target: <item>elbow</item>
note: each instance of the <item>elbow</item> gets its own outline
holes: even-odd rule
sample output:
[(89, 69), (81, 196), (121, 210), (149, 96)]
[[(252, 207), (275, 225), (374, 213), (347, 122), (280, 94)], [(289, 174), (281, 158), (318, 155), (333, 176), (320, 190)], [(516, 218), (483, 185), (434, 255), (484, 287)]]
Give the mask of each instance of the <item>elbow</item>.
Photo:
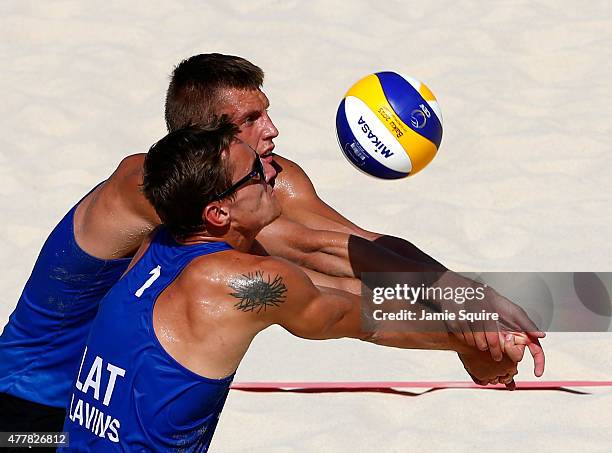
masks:
[(381, 344), (383, 341), (383, 336), (381, 332), (375, 331), (371, 332), (361, 332), (361, 334), (358, 338), (359, 340), (375, 344)]
[(337, 305), (334, 310), (327, 313), (327, 316), (322, 316), (312, 323), (312, 327), (313, 327), (310, 338), (319, 340), (328, 339), (335, 339), (347, 337), (355, 337), (355, 327), (359, 328), (361, 326), (353, 326), (353, 323), (348, 318), (351, 307), (350, 303), (343, 303)]

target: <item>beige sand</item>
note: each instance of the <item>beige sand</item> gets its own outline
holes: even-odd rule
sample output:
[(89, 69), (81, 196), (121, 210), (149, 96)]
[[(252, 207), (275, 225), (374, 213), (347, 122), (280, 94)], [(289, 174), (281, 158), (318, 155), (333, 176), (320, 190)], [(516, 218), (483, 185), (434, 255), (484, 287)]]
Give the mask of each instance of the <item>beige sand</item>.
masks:
[[(85, 2), (67, 0), (54, 2), (4, 2), (0, 7), (1, 110), (0, 167), (0, 252), (3, 265), (0, 275), (0, 326), (8, 319), (45, 236), (64, 213), (86, 191), (109, 174), (124, 155), (143, 151), (164, 134), (163, 101), (168, 74), (179, 59), (200, 52), (217, 51), (244, 55), (267, 71), (265, 90), (273, 103), (270, 113), (281, 131), (276, 150), (304, 166), (324, 199), (363, 227), (405, 237), (457, 270), (546, 270), (551, 271), (610, 270), (612, 162), (610, 157), (612, 100), (612, 11), (606, 2), (541, 1), (491, 2), (397, 2), (335, 1)], [(313, 395), (255, 395), (232, 391), (214, 441), (215, 451), (308, 452), (399, 451), (538, 451), (543, 452), (608, 451), (612, 436), (612, 391), (604, 388), (589, 396), (555, 392), (440, 391), (417, 397), (367, 394)], [(361, 76), (380, 70), (397, 70), (424, 80), (437, 95), (444, 113), (445, 131), (440, 154), (424, 172), (406, 181), (376, 181), (357, 172), (341, 157), (334, 134), (335, 110), (344, 91)], [(300, 341), (276, 329), (258, 337), (236, 380), (434, 380), (467, 378), (453, 354), (387, 350), (351, 341), (320, 343)], [(545, 379), (612, 379), (612, 346), (610, 334), (551, 334), (545, 343), (549, 355)], [(529, 363), (520, 368), (523, 379), (532, 379)]]

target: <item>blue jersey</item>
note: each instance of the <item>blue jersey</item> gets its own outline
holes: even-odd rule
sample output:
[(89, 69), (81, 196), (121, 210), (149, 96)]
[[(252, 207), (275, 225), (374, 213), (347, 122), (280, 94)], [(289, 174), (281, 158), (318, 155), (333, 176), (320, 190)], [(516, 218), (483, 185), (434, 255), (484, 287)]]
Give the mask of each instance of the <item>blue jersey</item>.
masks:
[(103, 260), (90, 256), (79, 247), (75, 240), (73, 222), (76, 206), (71, 209), (50, 234), (41, 251), (16, 307), (0, 337), (0, 391), (27, 400), (53, 407), (65, 408), (69, 402), (70, 386), (78, 369), (79, 362), (91, 323), (97, 312), (99, 302), (128, 266), (131, 259)]
[(70, 436), (70, 451), (207, 451), (234, 375), (221, 379), (210, 379), (199, 375), (182, 366), (166, 352), (157, 339), (153, 327), (153, 308), (160, 293), (171, 284), (191, 261), (200, 256), (230, 249), (228, 244), (219, 242), (185, 245), (177, 244), (164, 228), (160, 228), (142, 257), (110, 291), (101, 302), (99, 311), (93, 323), (73, 388), (64, 429)]

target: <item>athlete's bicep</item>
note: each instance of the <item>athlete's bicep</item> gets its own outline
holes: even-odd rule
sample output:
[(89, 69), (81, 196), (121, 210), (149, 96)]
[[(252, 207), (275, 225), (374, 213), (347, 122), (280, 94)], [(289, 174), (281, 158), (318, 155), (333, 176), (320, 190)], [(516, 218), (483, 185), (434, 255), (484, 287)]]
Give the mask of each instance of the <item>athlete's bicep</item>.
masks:
[(280, 325), (293, 334), (300, 337), (310, 339), (320, 339), (337, 338), (351, 335), (359, 330), (358, 309), (358, 299), (351, 299), (348, 293), (340, 291), (316, 287), (305, 273), (293, 264), (279, 261), (282, 267), (279, 271), (279, 276), (286, 285), (287, 292), (286, 301), (274, 314), (273, 323)]

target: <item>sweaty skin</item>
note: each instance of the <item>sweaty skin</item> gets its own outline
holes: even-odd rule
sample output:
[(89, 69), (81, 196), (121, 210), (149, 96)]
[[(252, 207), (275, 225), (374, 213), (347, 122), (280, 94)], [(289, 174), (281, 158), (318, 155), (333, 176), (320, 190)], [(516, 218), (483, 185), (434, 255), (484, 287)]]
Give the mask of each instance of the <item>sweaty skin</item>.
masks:
[[(519, 341), (501, 340), (506, 354), (501, 362), (492, 362), (489, 355), (466, 346), (444, 331), (444, 324), (439, 322), (437, 333), (422, 333), (416, 328), (406, 332), (361, 331), (360, 297), (334, 288), (315, 287), (305, 273), (293, 264), (280, 258), (255, 256), (238, 249), (200, 257), (188, 265), (179, 276), (158, 298), (154, 308), (153, 321), (156, 335), (166, 351), (183, 366), (203, 376), (219, 379), (231, 375), (237, 368), (256, 334), (273, 324), (278, 324), (294, 335), (309, 339), (353, 338), (383, 346), (401, 348), (457, 351), (468, 373), (478, 384), (507, 383), (511, 389), (512, 377), (517, 374), (516, 364), (522, 359), (524, 348)], [(142, 247), (134, 263), (148, 247), (148, 240)]]
[[(441, 265), (406, 241), (387, 237), (361, 229), (320, 200), (309, 178), (297, 164), (274, 153), (273, 139), (279, 135), (268, 114), (269, 103), (262, 91), (227, 89), (222, 93), (219, 113), (226, 113), (241, 129), (238, 137), (258, 151), (264, 163), (267, 178), (274, 186), (274, 193), (281, 207), (282, 215), (259, 233), (253, 246), (252, 253), (283, 257), (302, 267), (316, 284), (358, 293), (360, 284), (357, 279), (364, 271), (412, 271), (444, 269)], [(148, 233), (159, 224), (159, 218), (141, 193), (143, 153), (125, 158), (111, 177), (81, 202), (76, 211), (74, 221), (76, 242), (90, 255), (106, 259), (132, 256)], [(488, 335), (469, 331), (467, 336), (457, 335), (470, 345), (476, 344), (483, 350), (489, 348), (494, 358), (501, 359), (501, 346), (497, 340), (497, 332)], [(538, 356), (536, 375), (543, 373), (543, 354), (537, 343), (537, 336), (533, 340), (536, 346), (529, 349)], [(532, 324), (519, 323), (517, 330), (534, 331)]]
[(145, 154), (138, 154), (124, 158), (118, 167), (112, 175), (79, 203), (74, 216), (74, 232), (76, 241), (83, 250), (91, 255), (101, 259), (114, 259), (133, 256), (145, 237), (160, 223), (159, 218), (140, 190), (143, 175), (142, 170)]
[[(302, 266), (331, 276), (360, 278), (362, 272), (409, 271), (448, 271), (445, 267), (407, 241), (366, 231), (346, 219), (319, 198), (308, 176), (297, 164), (277, 155), (273, 155), (274, 145), (272, 141), (279, 133), (268, 115), (269, 101), (261, 90), (245, 90), (227, 89), (222, 91), (219, 113), (227, 114), (241, 129), (240, 137), (258, 151), (263, 159), (275, 167), (278, 174), (274, 182), (278, 199), (281, 203), (283, 216), (258, 234), (258, 251), (264, 250), (271, 255), (284, 257)], [(540, 376), (544, 370), (544, 355), (537, 339), (545, 336), (529, 318), (523, 310), (501, 297), (502, 302), (497, 304), (496, 309), (505, 323), (514, 330), (527, 332), (532, 344), (530, 351), (534, 358), (536, 376)], [(471, 346), (477, 345), (481, 350), (489, 350), (494, 360), (502, 360), (502, 346), (498, 339), (498, 327), (489, 325), (473, 329), (469, 324), (465, 323), (457, 327), (455, 335)], [(331, 285), (337, 288), (346, 288), (345, 281), (340, 281)], [(449, 271), (455, 284), (461, 284), (459, 277)]]
[[(179, 240), (186, 245), (225, 240), (234, 249), (195, 258), (158, 297), (153, 313), (153, 325), (160, 343), (178, 362), (198, 374), (212, 378), (223, 378), (235, 371), (255, 335), (272, 324), (279, 324), (295, 335), (310, 339), (323, 339), (347, 337), (400, 348), (444, 349), (457, 351), (469, 373), (485, 384), (493, 379), (509, 382), (516, 373), (516, 363), (522, 358), (510, 343), (504, 360), (491, 364), (490, 358), (463, 344), (447, 333), (444, 324), (440, 323), (438, 333), (414, 331), (404, 332), (362, 331), (360, 298), (356, 295), (335, 289), (316, 287), (302, 270), (284, 259), (248, 254), (257, 233), (280, 215), (280, 205), (275, 192), (265, 181), (256, 181), (241, 188), (232, 199), (218, 201), (206, 207), (203, 214), (210, 231), (226, 232), (217, 237), (208, 232), (195, 233)], [(234, 181), (252, 168), (253, 155), (235, 144), (229, 151), (234, 161)], [(150, 245), (146, 239), (129, 267), (134, 266)], [(265, 165), (267, 180), (275, 176), (275, 170)]]
[[(335, 289), (315, 287), (307, 276), (296, 266), (280, 258), (252, 256), (234, 249), (195, 259), (159, 297), (154, 308), (154, 327), (161, 344), (178, 362), (194, 372), (212, 378), (221, 378), (231, 374), (235, 371), (256, 334), (271, 325), (278, 324), (293, 334), (307, 339), (354, 338), (384, 346), (417, 349), (442, 349), (458, 351), (467, 371), (484, 384), (495, 380), (507, 382), (517, 373), (515, 360), (523, 358), (520, 347), (501, 362), (491, 362), (490, 356), (465, 346), (446, 333), (397, 332), (392, 334), (361, 331), (360, 308), (360, 297)], [(508, 343), (506, 349), (516, 348), (513, 343)]]

